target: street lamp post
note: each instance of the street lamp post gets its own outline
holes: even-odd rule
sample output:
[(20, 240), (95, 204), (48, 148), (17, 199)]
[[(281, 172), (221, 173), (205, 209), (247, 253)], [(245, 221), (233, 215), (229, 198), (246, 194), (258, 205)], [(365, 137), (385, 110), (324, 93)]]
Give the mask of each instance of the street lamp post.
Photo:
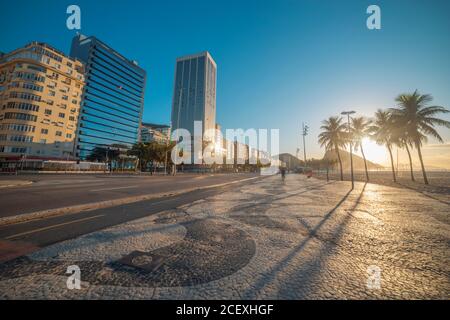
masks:
[(304, 151), (303, 149), (304, 153), (304, 162), (306, 168), (306, 151), (305, 138), (308, 133), (309, 127), (303, 123), (302, 124), (302, 129), (303, 143)]
[(354, 188), (354, 177), (353, 168), (352, 149), (352, 143), (350, 125), (350, 115), (356, 113), (355, 111), (345, 111), (340, 113), (343, 115), (347, 115), (348, 120), (347, 127), (349, 136), (350, 152), (350, 157), (351, 171), (351, 175), (352, 191)]

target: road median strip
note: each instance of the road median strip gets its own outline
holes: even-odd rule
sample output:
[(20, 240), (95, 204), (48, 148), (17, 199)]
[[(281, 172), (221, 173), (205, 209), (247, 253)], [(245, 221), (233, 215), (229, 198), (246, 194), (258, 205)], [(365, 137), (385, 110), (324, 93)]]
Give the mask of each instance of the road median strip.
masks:
[(0, 189), (5, 188), (20, 187), (30, 185), (34, 182), (31, 181), (7, 181), (8, 184), (1, 184), (6, 182), (2, 181), (0, 181)]
[(122, 205), (165, 197), (174, 196), (194, 191), (214, 188), (234, 184), (261, 178), (261, 176), (249, 178), (201, 187), (194, 187), (177, 191), (153, 194), (149, 194), (118, 199), (101, 201), (99, 202), (76, 205), (67, 207), (50, 209), (0, 218), (0, 226), (4, 226), (13, 224), (22, 223), (34, 220), (58, 216), (63, 215), (89, 211)]

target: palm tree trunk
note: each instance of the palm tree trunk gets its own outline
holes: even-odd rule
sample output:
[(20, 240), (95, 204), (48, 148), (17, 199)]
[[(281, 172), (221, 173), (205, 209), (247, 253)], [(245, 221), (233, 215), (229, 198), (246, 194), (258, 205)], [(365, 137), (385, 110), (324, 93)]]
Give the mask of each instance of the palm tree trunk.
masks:
[(340, 177), (341, 181), (345, 180), (343, 178), (343, 172), (342, 163), (339, 151), (339, 148), (338, 147), (334, 148), (336, 149), (336, 151), (339, 163), (340, 169)]
[(360, 147), (364, 162), (365, 168), (366, 177), (366, 181), (369, 181), (369, 177), (368, 172), (367, 163), (364, 152), (363, 148), (362, 143), (360, 143)]
[(410, 166), (411, 180), (414, 181), (415, 181), (414, 175), (413, 172), (412, 158), (411, 155), (409, 148), (407, 144), (405, 144), (406, 149), (409, 159)]
[(394, 166), (394, 162), (391, 148), (388, 144), (387, 147), (390, 155), (391, 165), (392, 173), (393, 177), (393, 181), (397, 183), (396, 178)]
[(423, 161), (420, 145), (417, 142), (416, 145), (417, 148), (420, 161), (423, 175), (424, 181), (424, 182), (427, 186), (429, 184), (426, 173)]

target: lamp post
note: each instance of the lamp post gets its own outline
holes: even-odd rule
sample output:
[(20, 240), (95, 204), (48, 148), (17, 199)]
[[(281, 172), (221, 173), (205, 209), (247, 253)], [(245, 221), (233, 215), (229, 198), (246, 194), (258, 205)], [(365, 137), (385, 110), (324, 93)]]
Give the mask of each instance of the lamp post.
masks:
[(304, 164), (306, 168), (306, 153), (305, 138), (308, 133), (309, 127), (303, 123), (302, 124), (302, 129), (303, 143), (304, 151), (303, 149), (304, 153)]
[(167, 171), (168, 155), (168, 151), (169, 141), (170, 137), (166, 137), (165, 152), (164, 170), (164, 175), (167, 175)]
[(356, 113), (355, 111), (345, 111), (340, 113), (342, 114), (340, 115), (347, 115), (348, 121), (347, 127), (349, 136), (350, 152), (350, 157), (351, 171), (351, 175), (352, 191), (354, 188), (354, 178), (353, 169), (352, 150), (352, 143), (350, 125), (350, 115)]

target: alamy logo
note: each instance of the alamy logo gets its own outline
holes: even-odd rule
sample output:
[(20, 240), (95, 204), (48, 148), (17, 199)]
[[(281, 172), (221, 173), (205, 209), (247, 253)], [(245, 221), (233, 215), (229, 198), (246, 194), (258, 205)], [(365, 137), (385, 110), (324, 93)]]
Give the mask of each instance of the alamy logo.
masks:
[(66, 274), (71, 274), (68, 278), (66, 283), (69, 290), (71, 290), (75, 289), (80, 290), (81, 288), (81, 271), (78, 265), (72, 265), (67, 268)]
[[(174, 164), (202, 164), (211, 165), (215, 164), (219, 165), (226, 164), (248, 164), (255, 165), (259, 163), (264, 166), (269, 166), (273, 169), (278, 167), (280, 162), (277, 158), (279, 153), (279, 129), (248, 129), (244, 131), (243, 129), (226, 129), (225, 140), (221, 131), (216, 129), (207, 129), (202, 135), (203, 127), (202, 121), (194, 121), (194, 135), (186, 129), (180, 128), (173, 131), (170, 139), (177, 142), (171, 153), (171, 158)], [(275, 174), (278, 170), (261, 170), (261, 174)]]
[(381, 268), (375, 265), (372, 265), (367, 268), (367, 272), (368, 276), (367, 279), (367, 288), (372, 290), (374, 289), (378, 290), (381, 289)]
[(366, 24), (368, 29), (371, 30), (380, 30), (381, 28), (381, 10), (379, 6), (377, 5), (370, 5), (367, 9), (366, 13), (371, 15), (367, 18)]
[(69, 30), (80, 30), (81, 28), (81, 10), (79, 6), (75, 5), (71, 5), (67, 7), (66, 13), (71, 15), (67, 18), (66, 23), (66, 25)]

